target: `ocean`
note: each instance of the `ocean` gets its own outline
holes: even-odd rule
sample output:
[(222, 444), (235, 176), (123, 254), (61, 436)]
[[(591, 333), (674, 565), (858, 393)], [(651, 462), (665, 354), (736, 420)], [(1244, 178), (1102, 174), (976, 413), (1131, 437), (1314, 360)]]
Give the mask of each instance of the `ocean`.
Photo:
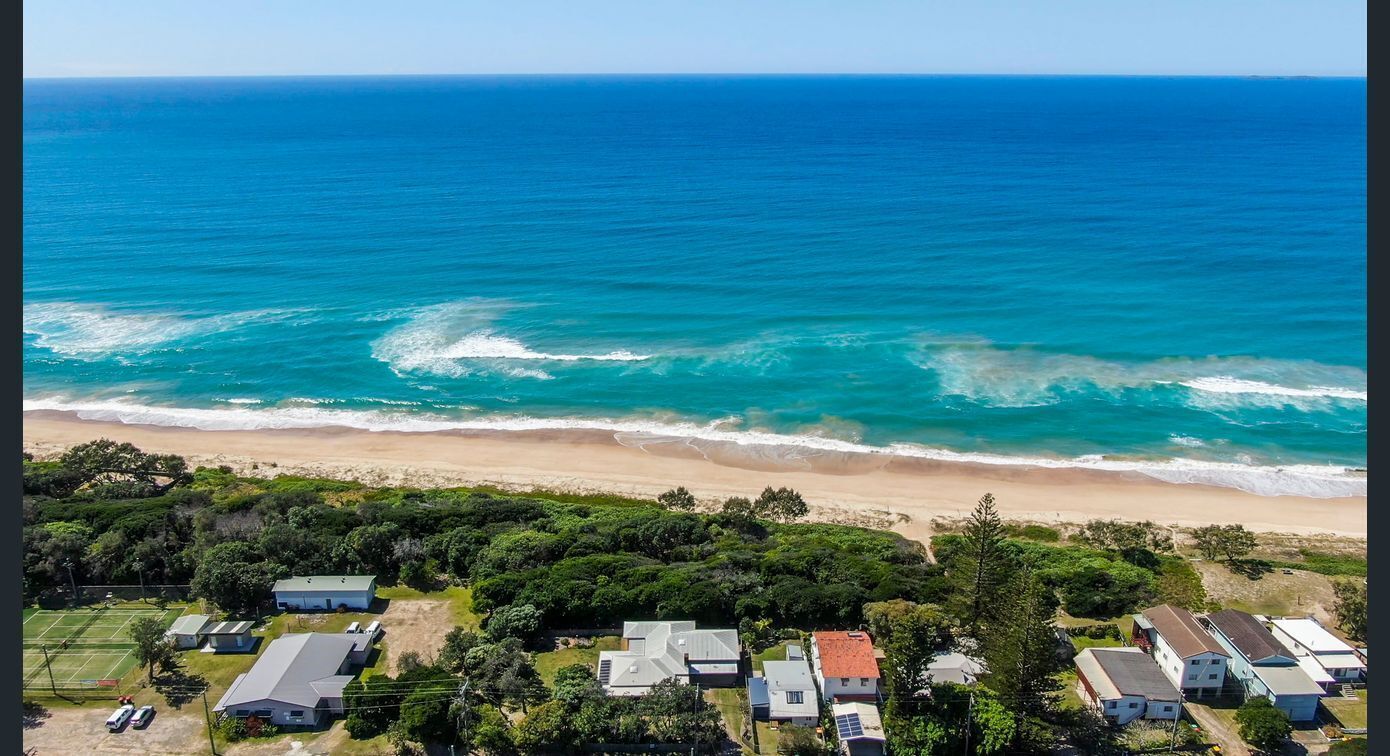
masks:
[(981, 462), (1134, 469), (1168, 480), (1226, 485), (1265, 494), (1364, 495), (1366, 444), (1366, 83), (1364, 79), (1056, 77), (427, 77), (32, 80), (24, 82), (24, 408), (75, 410), (83, 417), (215, 429), (332, 426), (398, 430), (611, 428), (625, 444), (672, 436), (731, 444), (761, 455), (858, 450)]

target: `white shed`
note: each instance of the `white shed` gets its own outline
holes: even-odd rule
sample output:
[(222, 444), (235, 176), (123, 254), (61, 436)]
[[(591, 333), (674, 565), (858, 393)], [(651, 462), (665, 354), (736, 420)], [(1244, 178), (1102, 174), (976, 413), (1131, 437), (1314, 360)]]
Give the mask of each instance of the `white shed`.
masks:
[(305, 576), (278, 580), (273, 587), (277, 607), (288, 610), (334, 610), (341, 606), (350, 609), (367, 610), (375, 598), (375, 576)]

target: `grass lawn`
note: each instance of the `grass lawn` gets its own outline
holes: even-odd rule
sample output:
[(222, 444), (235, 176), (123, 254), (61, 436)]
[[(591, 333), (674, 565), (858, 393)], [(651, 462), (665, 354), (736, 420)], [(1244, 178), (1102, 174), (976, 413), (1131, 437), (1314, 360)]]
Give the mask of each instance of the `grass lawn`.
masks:
[(551, 688), (556, 673), (560, 668), (574, 664), (584, 664), (596, 669), (599, 653), (606, 650), (618, 650), (620, 646), (620, 637), (615, 635), (597, 637), (593, 646), (589, 648), (570, 648), (534, 654), (533, 661), (536, 671), (547, 686)]
[(783, 661), (787, 659), (787, 645), (799, 645), (799, 641), (788, 640), (780, 643), (752, 656), (752, 661), (753, 669), (760, 672), (764, 661)]
[(1094, 648), (1121, 647), (1124, 645), (1122, 641), (1111, 638), (1094, 639), (1084, 636), (1079, 636), (1071, 638), (1078, 654), (1086, 648)]
[(460, 586), (451, 586), (439, 591), (425, 592), (406, 586), (377, 587), (377, 597), (387, 599), (447, 599), (450, 603), (454, 625), (475, 628), (480, 628), (482, 617), (474, 612), (471, 588)]
[(1078, 677), (1074, 670), (1069, 670), (1058, 675), (1059, 680), (1063, 687), (1060, 692), (1060, 703), (1063, 708), (1074, 710), (1081, 710), (1086, 706), (1077, 693)]
[(1324, 697), (1321, 701), (1322, 705), (1330, 712), (1343, 727), (1358, 728), (1367, 728), (1367, 706), (1366, 689), (1357, 690), (1357, 700), (1344, 698), (1338, 695)]
[(742, 735), (746, 719), (743, 703), (739, 695), (739, 689), (735, 688), (706, 689), (704, 696), (719, 712), (732, 739), (747, 748), (751, 748), (751, 744), (744, 741)]
[(755, 724), (758, 743), (758, 753), (763, 754), (776, 754), (778, 746), (778, 731), (772, 730), (769, 722), (756, 721)]

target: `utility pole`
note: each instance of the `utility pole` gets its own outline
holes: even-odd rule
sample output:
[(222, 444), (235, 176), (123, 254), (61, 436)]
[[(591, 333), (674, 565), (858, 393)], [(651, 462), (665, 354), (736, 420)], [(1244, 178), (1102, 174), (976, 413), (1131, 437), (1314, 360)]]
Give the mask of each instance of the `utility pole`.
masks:
[(144, 603), (146, 602), (146, 598), (145, 589), (143, 578), (143, 569), (136, 571), (139, 577), (141, 602)]
[(214, 739), (210, 713), (207, 700), (206, 689), (202, 690), (202, 697), (205, 713), (205, 718), (210, 746), (210, 753), (214, 756), (218, 756)]
[(1182, 716), (1185, 697), (1180, 687), (1179, 690), (1179, 695), (1178, 710), (1174, 719), (1174, 723), (1172, 733), (1172, 738), (1170, 742), (1170, 752), (1175, 750), (1177, 730), (1179, 722)]
[(45, 659), (45, 667), (48, 673), (50, 680), (50, 684), (52, 692), (56, 697), (56, 685), (51, 668), (51, 663), (47, 651), (46, 644), (41, 646)]
[(970, 750), (970, 737), (972, 729), (973, 704), (974, 694), (973, 689), (969, 696), (967, 715), (965, 722), (965, 733), (963, 754), (969, 756)]

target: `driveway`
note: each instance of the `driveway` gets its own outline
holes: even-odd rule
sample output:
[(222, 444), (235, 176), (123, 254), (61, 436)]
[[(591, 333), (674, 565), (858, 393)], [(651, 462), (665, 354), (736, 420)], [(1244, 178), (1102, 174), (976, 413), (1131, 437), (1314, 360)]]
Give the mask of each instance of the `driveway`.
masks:
[(23, 746), (39, 756), (68, 756), (81, 753), (108, 754), (156, 754), (162, 756), (185, 756), (208, 753), (209, 747), (201, 705), (194, 711), (192, 707), (179, 711), (160, 705), (161, 701), (155, 703), (157, 710), (155, 718), (147, 728), (139, 730), (126, 726), (116, 733), (107, 732), (105, 720), (117, 707), (114, 702), (90, 702), (80, 706), (50, 708), (47, 716), (37, 726), (23, 730)]
[(1223, 754), (1227, 756), (1252, 756), (1251, 752), (1227, 719), (1214, 712), (1210, 706), (1189, 701), (1185, 705), (1185, 710), (1201, 727), (1209, 739), (1214, 741), (1221, 746)]

